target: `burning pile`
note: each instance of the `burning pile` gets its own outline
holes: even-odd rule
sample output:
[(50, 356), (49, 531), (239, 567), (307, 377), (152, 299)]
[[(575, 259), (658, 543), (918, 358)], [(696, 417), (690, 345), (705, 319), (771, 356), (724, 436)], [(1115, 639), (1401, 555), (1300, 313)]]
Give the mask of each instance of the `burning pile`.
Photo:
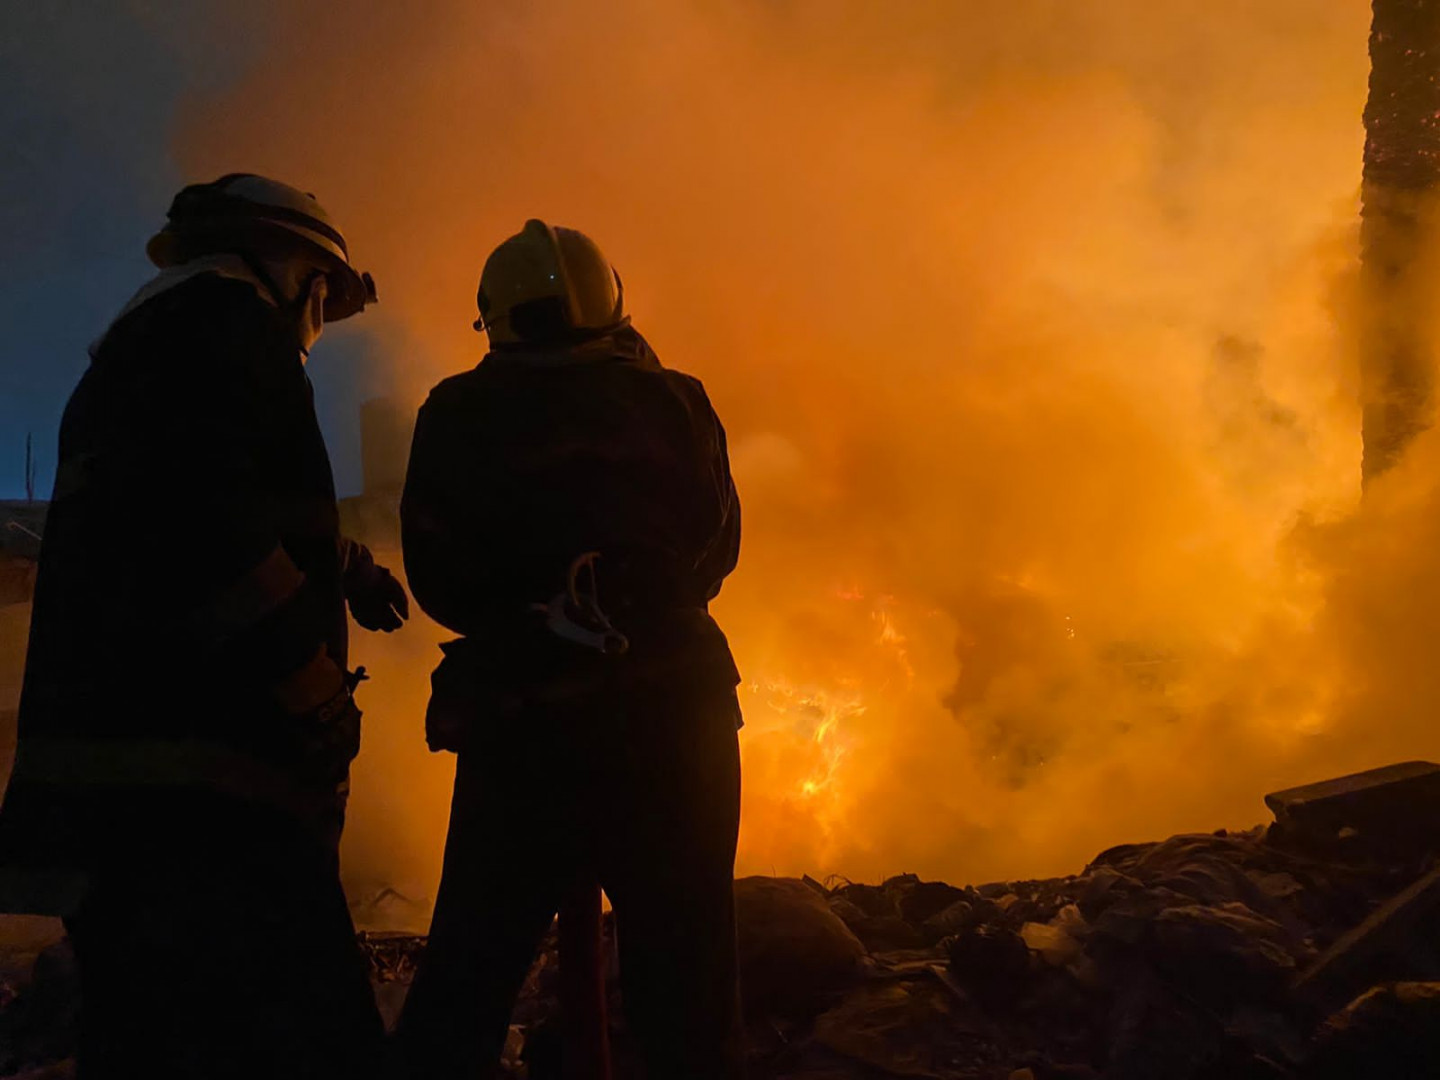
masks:
[[(755, 876), (736, 882), (751, 1076), (766, 1078), (928, 1077), (937, 1080), (1038, 1080), (1093, 1077), (1117, 1080), (1433, 1076), (1440, 1065), (1440, 983), (1402, 980), (1440, 979), (1440, 958), (1427, 943), (1440, 919), (1440, 828), (1440, 767), (1413, 763), (1272, 795), (1277, 823), (1243, 832), (1189, 835), (1108, 849), (1074, 877), (957, 887), (905, 874), (875, 885)], [(557, 1074), (556, 971), (559, 963), (551, 940), (528, 985), (513, 1028), (511, 1074), (539, 1080)], [(378, 971), (404, 972), (403, 954), (423, 944), (409, 938), (373, 941)], [(626, 1040), (612, 949), (611, 1006), (623, 1077)]]
[[(960, 887), (901, 874), (876, 885), (756, 876), (737, 881), (750, 1076), (836, 1080), (898, 1076), (953, 1080), (1114, 1080), (1321, 1079), (1436, 1076), (1440, 1058), (1440, 980), (1440, 955), (1431, 945), (1440, 919), (1440, 766), (1411, 763), (1273, 795), (1276, 824), (1233, 834), (1224, 830), (1108, 849), (1076, 876)], [(27, 984), (0, 992), (0, 1075), (23, 1075), (74, 1049), (74, 978), (62, 944), (44, 952)], [(507, 1075), (539, 1080), (559, 1075), (558, 959), (552, 934), (516, 1008), (507, 1056)], [(394, 1019), (424, 940), (411, 934), (364, 934), (382, 1009)], [(618, 1077), (632, 1075), (611, 927), (607, 924), (611, 1016)]]
[[(480, 359), (470, 309), (483, 252), (536, 213), (589, 231), (618, 262), (638, 326), (668, 363), (703, 379), (726, 425), (747, 528), (741, 566), (715, 604), (745, 676), (745, 807), (740, 872), (884, 877), (902, 868), (952, 880), (1033, 876), (1070, 866), (1130, 834), (1244, 825), (1250, 796), (1300, 778), (1432, 753), (1429, 709), (1387, 709), (1387, 745), (1347, 708), (1371, 677), (1417, 703), (1433, 689), (1424, 670), (1396, 672), (1396, 641), (1430, 639), (1429, 604), (1401, 628), (1369, 579), (1360, 609), (1320, 619), (1333, 579), (1380, 565), (1311, 527), (1346, 520), (1356, 505), (1361, 422), (1351, 377), (1368, 3), (1156, 4), (1142, 0), (968, 4), (561, 2), (495, 15), (488, 6), (444, 0), (420, 20), (402, 7), (361, 0), (334, 56), (286, 33), (294, 7), (246, 1), (217, 37), (248, 40), (254, 62), (187, 103), (174, 138), (177, 168), (199, 177), (248, 163), (323, 189), (381, 278), (384, 302), (353, 328), (349, 353), (320, 348), (309, 369), (324, 409), (383, 393), (412, 410), (435, 383)], [(434, 880), (445, 830), (449, 761), (428, 758), (418, 731), (440, 634), (417, 620), (405, 637), (355, 644), (373, 679), (365, 688), (366, 747), (356, 768), (345, 864), (360, 882)], [(1383, 562), (1416, 558), (1398, 592), (1415, 597), (1435, 547), (1416, 542)], [(1351, 632), (1385, 652), (1361, 669)]]

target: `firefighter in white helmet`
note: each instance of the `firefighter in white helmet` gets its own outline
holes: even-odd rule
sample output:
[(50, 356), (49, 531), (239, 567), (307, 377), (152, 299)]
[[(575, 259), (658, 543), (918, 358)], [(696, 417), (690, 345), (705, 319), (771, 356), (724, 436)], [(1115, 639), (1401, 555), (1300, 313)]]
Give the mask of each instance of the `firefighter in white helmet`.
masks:
[(532, 220), (491, 254), (480, 277), (478, 329), (487, 330), (491, 351), (475, 369), (440, 382), (420, 412), (401, 509), (407, 577), (422, 608), (458, 634), (435, 673), (427, 729), (431, 747), (459, 753), (450, 829), (430, 940), (400, 1024), (401, 1043), (415, 1077), (479, 1076), (498, 1061), (513, 1000), (552, 916), (578, 883), (598, 880), (614, 903), (626, 1013), (650, 1076), (702, 1080), (739, 1074), (732, 876), (739, 812), (737, 672), (725, 639), (706, 607), (738, 559), (740, 510), (729, 468), (724, 432), (699, 381), (663, 366), (626, 316), (621, 280), (594, 242), (580, 232)]
[(0, 908), (64, 915), (77, 953), (82, 987), (81, 1077), (357, 1077), (373, 1073), (383, 1035), (338, 878), (338, 844), (350, 761), (358, 749), (359, 721), (347, 659), (346, 601), (360, 626), (393, 631), (408, 614), (405, 591), (361, 546), (341, 537), (331, 471), (303, 364), (326, 322), (354, 315), (376, 299), (372, 281), (352, 266), (345, 239), (312, 195), (261, 176), (237, 174), (182, 189), (147, 251), (161, 272), (129, 301), (97, 344), (62, 419), (56, 484), (45, 530), (20, 714), (16, 766), (0, 817)]

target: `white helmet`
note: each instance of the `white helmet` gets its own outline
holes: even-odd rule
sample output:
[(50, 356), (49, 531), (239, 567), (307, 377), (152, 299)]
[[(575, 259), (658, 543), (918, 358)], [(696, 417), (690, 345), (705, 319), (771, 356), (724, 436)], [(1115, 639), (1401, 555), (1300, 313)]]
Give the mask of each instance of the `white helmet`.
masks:
[(183, 262), (205, 252), (232, 250), (256, 254), (289, 253), (299, 249), (315, 259), (325, 270), (328, 288), (323, 318), (329, 323), (353, 315), (378, 299), (372, 277), (351, 267), (344, 237), (314, 196), (283, 183), (254, 174), (233, 173), (210, 183), (188, 185), (175, 196), (167, 214), (168, 224), (146, 244), (149, 259), (161, 268)]

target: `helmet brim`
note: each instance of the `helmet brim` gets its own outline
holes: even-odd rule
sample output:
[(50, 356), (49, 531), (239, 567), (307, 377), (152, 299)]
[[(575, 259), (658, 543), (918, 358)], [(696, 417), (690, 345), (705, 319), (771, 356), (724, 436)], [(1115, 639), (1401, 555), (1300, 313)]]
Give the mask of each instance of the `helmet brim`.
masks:
[(370, 274), (356, 270), (331, 250), (329, 245), (316, 242), (291, 226), (273, 226), (262, 219), (249, 224), (248, 235), (242, 236), (233, 228), (206, 230), (192, 228), (183, 234), (169, 225), (147, 241), (146, 253), (152, 263), (161, 269), (183, 263), (205, 251), (250, 250), (262, 257), (277, 252), (293, 253), (298, 250), (308, 254), (324, 272), (327, 283), (327, 295), (323, 310), (324, 322), (337, 322), (362, 312), (367, 305), (379, 302), (375, 285)]

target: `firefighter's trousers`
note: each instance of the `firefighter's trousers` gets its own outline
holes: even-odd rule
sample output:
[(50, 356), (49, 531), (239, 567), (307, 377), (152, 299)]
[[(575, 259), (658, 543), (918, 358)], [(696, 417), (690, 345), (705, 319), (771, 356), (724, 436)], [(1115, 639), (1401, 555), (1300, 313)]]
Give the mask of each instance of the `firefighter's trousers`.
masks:
[(95, 871), (91, 893), (68, 926), (76, 952), (81, 980), (81, 1039), (78, 1080), (252, 1080), (322, 1080), (378, 1077), (384, 1050), (383, 1031), (333, 858), (288, 821), (248, 817), (191, 834), (183, 849), (172, 844), (182, 836), (155, 836)]
[(623, 1009), (648, 1076), (657, 1080), (732, 1078), (740, 1075), (733, 884), (740, 795), (736, 700), (733, 690), (652, 689), (644, 693), (612, 694), (566, 706), (531, 707), (519, 720), (487, 730), (459, 756), (443, 873), (429, 943), (400, 1023), (402, 1048), (414, 1078), (486, 1077), (499, 1061), (513, 1004), (558, 905), (579, 876), (595, 875), (615, 909)]

